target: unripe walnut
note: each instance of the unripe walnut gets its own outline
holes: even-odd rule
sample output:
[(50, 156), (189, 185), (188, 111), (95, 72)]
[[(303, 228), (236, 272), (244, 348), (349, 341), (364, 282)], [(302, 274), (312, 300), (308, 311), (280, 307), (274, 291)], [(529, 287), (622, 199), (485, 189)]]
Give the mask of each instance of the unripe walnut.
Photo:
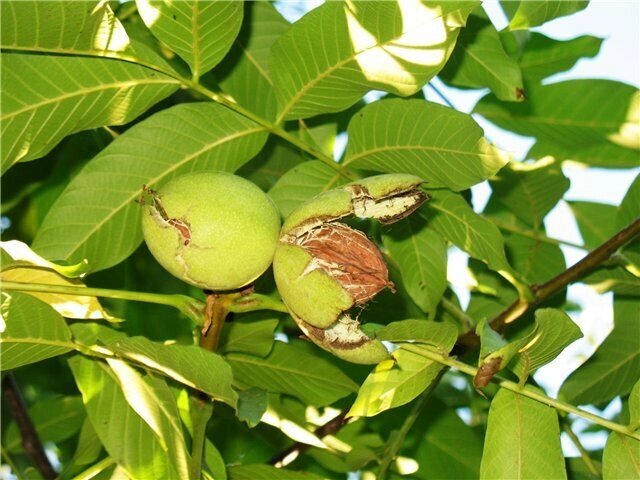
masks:
[(351, 362), (367, 364), (376, 363), (388, 357), (388, 352), (381, 342), (366, 335), (360, 328), (359, 320), (350, 315), (349, 310), (366, 303), (384, 288), (394, 286), (389, 280), (387, 267), (378, 248), (363, 233), (337, 221), (342, 218), (353, 216), (376, 219), (383, 223), (391, 223), (407, 216), (417, 209), (428, 197), (421, 189), (422, 179), (411, 175), (392, 174), (371, 177), (319, 195), (302, 205), (288, 216), (284, 224), (274, 259), (274, 274), (278, 289), (293, 318), (301, 329), (313, 342), (337, 356)]
[(177, 177), (156, 191), (145, 188), (139, 203), (143, 204), (142, 225), (143, 235), (149, 249), (158, 262), (173, 275), (190, 284), (205, 289), (217, 291), (233, 290), (244, 286), (255, 280), (270, 266), (277, 243), (280, 226), (280, 216), (271, 199), (254, 184), (240, 177), (224, 172), (200, 172)]

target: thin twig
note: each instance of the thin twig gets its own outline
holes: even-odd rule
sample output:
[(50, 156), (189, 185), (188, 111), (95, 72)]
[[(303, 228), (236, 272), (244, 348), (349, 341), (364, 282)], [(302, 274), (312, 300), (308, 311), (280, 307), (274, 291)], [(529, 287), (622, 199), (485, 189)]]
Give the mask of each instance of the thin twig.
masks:
[(577, 436), (566, 419), (565, 418), (562, 422), (563, 431), (565, 431), (576, 447), (580, 453), (581, 457), (585, 464), (588, 470), (594, 475), (600, 477), (602, 473), (598, 467), (593, 461)]
[(27, 454), (32, 460), (37, 469), (45, 480), (55, 479), (57, 475), (46, 454), (41, 441), (28, 413), (27, 407), (17, 384), (11, 373), (5, 375), (2, 381), (2, 389), (10, 411), (19, 429), (22, 439), (22, 444)]
[[(284, 461), (288, 459), (293, 460), (310, 448), (310, 445), (301, 442), (297, 442), (280, 452), (269, 461), (268, 464), (278, 467), (285, 466)], [(315, 436), (321, 439), (329, 435), (332, 435), (338, 432), (346, 423), (345, 417), (349, 409), (345, 409), (338, 415), (323, 425), (317, 428), (314, 432)]]
[(445, 104), (451, 108), (455, 109), (456, 108), (450, 100), (444, 94), (444, 93), (431, 82), (427, 85), (445, 102)]
[(405, 419), (401, 428), (397, 433), (392, 433), (385, 447), (383, 457), (381, 461), (377, 479), (381, 480), (385, 479), (391, 463), (402, 446), (407, 435), (423, 409), (435, 388), (438, 384), (447, 369), (443, 368), (438, 375), (430, 385), (420, 396), (414, 403), (410, 412)]

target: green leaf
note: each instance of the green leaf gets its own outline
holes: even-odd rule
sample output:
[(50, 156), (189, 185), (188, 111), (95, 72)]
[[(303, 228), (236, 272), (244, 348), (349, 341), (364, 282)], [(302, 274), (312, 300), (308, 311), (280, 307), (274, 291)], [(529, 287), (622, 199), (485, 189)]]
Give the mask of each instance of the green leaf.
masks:
[(187, 62), (196, 78), (213, 68), (225, 55), (229, 50), (240, 29), (243, 16), (243, 2), (223, 1), (209, 1), (205, 3), (200, 3), (196, 1), (186, 1), (174, 2), (167, 0), (158, 1), (154, 0), (136, 0), (138, 12), (144, 22), (154, 35)]
[(523, 221), (535, 229), (540, 229), (543, 225), (543, 219), (562, 197), (569, 187), (569, 181), (564, 175), (559, 165), (547, 160), (542, 160), (532, 164), (517, 163), (513, 162), (502, 169), (490, 183), (495, 196), (502, 205), (513, 212)]
[(409, 319), (390, 323), (376, 332), (376, 338), (384, 341), (401, 342), (414, 341), (418, 343), (424, 343), (432, 345), (436, 347), (442, 352), (448, 354), (453, 347), (457, 339), (458, 333), (457, 329), (453, 324), (437, 322), (426, 320)]
[[(86, 416), (81, 398), (77, 396), (67, 396), (63, 397), (57, 397), (40, 401), (28, 409), (28, 413), (39, 437), (42, 442), (58, 442), (68, 439), (77, 433), (80, 429)], [(22, 438), (16, 423), (12, 421), (4, 432), (3, 437), (3, 446), (10, 452), (24, 452), (22, 445)]]
[(265, 119), (274, 120), (277, 112), (277, 103), (268, 61), (271, 47), (278, 38), (291, 26), (274, 7), (270, 2), (246, 2), (247, 14), (243, 25), (228, 55), (214, 73), (223, 91), (232, 95), (237, 102)]
[(603, 293), (611, 291), (617, 294), (632, 296), (640, 296), (640, 279), (637, 275), (633, 274), (621, 267), (601, 267), (581, 279), (581, 282), (591, 286), (599, 293)]
[(132, 253), (142, 240), (139, 206), (135, 201), (141, 194), (143, 185), (155, 189), (178, 175), (201, 170), (217, 170), (233, 172), (258, 152), (266, 140), (266, 134), (260, 126), (222, 106), (211, 103), (191, 103), (179, 105), (162, 111), (139, 123), (120, 136), (91, 161), (71, 182), (50, 210), (35, 238), (32, 248), (45, 258), (66, 260), (72, 262), (88, 258), (91, 271), (101, 270), (116, 264)]
[(298, 397), (310, 405), (322, 406), (327, 405), (357, 390), (357, 385), (336, 367), (330, 363), (293, 345), (280, 342), (275, 342), (273, 349), (269, 355), (264, 358), (236, 353), (226, 354), (226, 359), (233, 369), (234, 381), (242, 388), (257, 387), (270, 392), (284, 393)]
[(314, 196), (323, 192), (347, 183), (347, 179), (341, 176), (340, 173), (320, 161), (309, 161), (296, 166), (282, 176), (269, 192), (270, 196), (285, 218), (300, 205)]
[(627, 436), (617, 432), (611, 432), (604, 449), (603, 456), (603, 478), (609, 480), (636, 479), (640, 477), (640, 442)]
[(638, 330), (638, 314), (640, 307), (640, 302), (636, 299), (620, 297), (616, 296), (614, 300), (614, 329), (590, 358), (567, 378), (560, 389), (559, 395), (565, 400), (574, 404), (601, 404), (619, 395), (625, 395), (630, 392), (638, 377), (640, 370), (640, 338), (637, 334)]
[[(244, 177), (257, 185), (262, 189), (266, 191), (270, 190), (288, 171), (305, 161), (304, 157), (290, 145), (286, 142), (276, 137), (270, 136), (264, 148), (253, 159), (238, 170), (237, 174)], [(253, 3), (255, 5), (262, 3)]]
[[(102, 445), (98, 436), (90, 421), (85, 414), (85, 418), (79, 433), (77, 446), (72, 458), (66, 468), (73, 467), (77, 465), (86, 465), (95, 462), (98, 458), (102, 450)], [(64, 478), (64, 472), (60, 475)], [(84, 415), (84, 407), (82, 407)]]
[(520, 104), (501, 102), (491, 95), (486, 96), (474, 107), (474, 112), (501, 127), (523, 135), (534, 136), (539, 140), (569, 149), (579, 149), (610, 141), (621, 146), (638, 149), (640, 145), (638, 138), (634, 131), (637, 118), (640, 95), (635, 87), (618, 82), (607, 80), (593, 80), (581, 79), (565, 81), (547, 85), (531, 85), (527, 91), (528, 101)]
[(230, 323), (225, 323), (220, 338), (219, 350), (224, 353), (229, 352), (236, 352), (247, 353), (259, 356), (265, 356), (271, 351), (274, 341), (274, 333), (275, 329), (278, 324), (278, 319), (246, 322), (235, 321)]
[(97, 323), (87, 323), (74, 323), (69, 326), (75, 340), (80, 344), (88, 346), (108, 344), (128, 337), (124, 332), (110, 328), (104, 325)]
[(298, 472), (281, 468), (277, 468), (269, 465), (237, 465), (228, 467), (229, 480), (319, 480), (322, 478), (310, 472)]
[[(0, 279), (4, 281), (10, 281), (41, 284), (80, 287), (85, 287), (83, 282), (75, 278), (71, 279), (63, 275), (64, 273), (75, 272), (86, 267), (85, 263), (74, 266), (60, 266), (47, 261), (30, 250), (28, 246), (21, 242), (14, 240), (6, 242), (0, 242), (0, 248), (3, 255)], [(104, 319), (110, 321), (119, 321), (104, 310), (97, 298), (88, 296), (47, 293), (29, 292), (29, 295), (39, 299), (48, 304), (63, 317), (77, 319)]]
[(474, 212), (461, 195), (445, 190), (433, 190), (429, 192), (432, 197), (430, 202), (421, 208), (420, 213), (427, 220), (429, 227), (438, 232), (449, 241), (468, 253), (469, 255), (486, 263), (494, 270), (505, 270), (510, 269), (505, 256), (504, 245), (504, 240), (501, 233), (495, 225)]
[(414, 474), (416, 478), (428, 480), (437, 479), (475, 480), (479, 478), (480, 464), (482, 456), (482, 440), (477, 433), (460, 419), (453, 409), (447, 408), (439, 401), (430, 401), (425, 411), (428, 411), (428, 423), (416, 425), (420, 430), (420, 439), (414, 457), (419, 465), (419, 470)]
[(429, 318), (433, 318), (439, 301), (447, 286), (447, 246), (445, 241), (439, 233), (427, 227), (423, 219), (418, 216), (413, 216), (394, 224), (383, 232), (383, 243), (399, 267), (405, 287), (414, 302), (427, 314)]
[(166, 375), (179, 382), (204, 392), (216, 399), (232, 406), (236, 406), (237, 394), (232, 388), (232, 373), (228, 364), (218, 355), (194, 345), (179, 345), (175, 344), (165, 345), (151, 341), (144, 337), (127, 337), (108, 344), (107, 347), (122, 358), (129, 359)]
[(1, 370), (8, 370), (67, 353), (73, 349), (74, 345), (71, 341), (71, 333), (63, 318), (47, 304), (29, 295), (15, 292), (3, 299), (2, 310), (2, 317), (5, 321), (0, 323), (2, 334), (0, 341), (2, 348), (2, 355)]
[(620, 146), (610, 142), (593, 144), (594, 145), (582, 146), (577, 145), (572, 148), (567, 146), (561, 146), (545, 140), (538, 140), (524, 157), (534, 159), (539, 159), (549, 155), (561, 161), (568, 160), (581, 163), (590, 166), (606, 168), (633, 168), (638, 166), (638, 154), (637, 150)]
[(456, 191), (466, 189), (494, 175), (508, 160), (505, 154), (491, 145), (484, 139), (482, 130), (469, 115), (437, 104), (417, 99), (412, 100), (392, 99), (375, 102), (366, 106), (352, 118), (348, 128), (349, 140), (344, 165), (387, 173), (411, 173), (424, 179), (430, 187), (446, 187)]
[(75, 132), (105, 125), (121, 125), (131, 121), (151, 106), (175, 91), (179, 82), (171, 77), (131, 63), (85, 57), (31, 55), (3, 52), (2, 57), (2, 113), (0, 120), (3, 124), (2, 135), (2, 168), (4, 172), (16, 162), (36, 159), (45, 155), (66, 136)]
[(246, 422), (249, 427), (251, 428), (257, 425), (268, 407), (268, 391), (253, 387), (239, 392), (238, 408), (237, 411), (238, 420)]
[(370, 89), (383, 90), (403, 96), (412, 95), (425, 85), (445, 64), (455, 43), (460, 28), (464, 26), (466, 18), (478, 2), (443, 2), (432, 6), (417, 2), (361, 2), (349, 4), (329, 2), (313, 10), (293, 25), (273, 46), (270, 61), (271, 71), (275, 84), (279, 107), (279, 119), (293, 119), (306, 118), (322, 113), (341, 111), (354, 104)]
[(509, 25), (509, 30), (521, 30), (541, 25), (546, 22), (564, 16), (569, 15), (584, 9), (588, 5), (588, 1), (578, 0), (528, 0), (526, 1), (521, 1)]
[(506, 101), (522, 101), (524, 97), (524, 91), (520, 69), (517, 62), (506, 53), (501, 42), (498, 32), (480, 6), (468, 18), (466, 27), (460, 33), (454, 50), (444, 69), (439, 73), (439, 77), (447, 82), (457, 86), (477, 88), (488, 87), (500, 99)]
[(358, 392), (357, 397), (347, 415), (349, 417), (368, 417), (376, 415), (386, 410), (403, 405), (414, 399), (427, 388), (437, 377), (442, 365), (415, 353), (400, 348), (392, 353), (393, 358), (380, 362), (362, 384)]
[(616, 229), (620, 230), (628, 226), (640, 217), (640, 175), (637, 175), (628, 190), (620, 205), (616, 220)]
[(586, 248), (591, 250), (599, 246), (611, 237), (616, 232), (615, 227), (616, 215), (619, 209), (615, 206), (593, 202), (581, 201), (570, 201), (568, 204), (576, 220)]
[(491, 402), (480, 472), (480, 479), (526, 478), (531, 479), (567, 479), (561, 446), (557, 413), (554, 409), (536, 401), (509, 391), (501, 389)]
[(167, 451), (163, 448), (152, 430), (127, 401), (120, 384), (111, 370), (104, 362), (79, 356), (75, 356), (69, 360), (69, 365), (82, 396), (90, 420), (107, 452), (126, 472), (130, 478), (180, 478), (169, 464)]
[[(595, 57), (599, 52), (603, 39), (592, 36), (582, 36), (567, 40), (559, 40), (550, 38), (540, 33), (530, 32), (530, 36), (521, 55), (518, 60), (523, 76), (528, 80), (539, 81), (551, 75), (569, 70), (581, 59)], [(507, 35), (511, 33), (504, 31)]]
[(569, 345), (578, 339), (583, 337), (581, 330), (570, 318), (567, 314), (560, 310), (548, 308), (535, 310), (535, 325), (532, 331), (524, 337), (524, 343), (519, 350), (519, 355), (511, 365), (511, 369), (522, 379), (542, 366), (552, 361)]
[(175, 397), (164, 380), (152, 374), (142, 375), (122, 360), (112, 359), (107, 359), (107, 362), (116, 376), (125, 397), (130, 406), (147, 424), (155, 434), (160, 444), (167, 454), (168, 459), (180, 478), (188, 478), (191, 460), (187, 450)]

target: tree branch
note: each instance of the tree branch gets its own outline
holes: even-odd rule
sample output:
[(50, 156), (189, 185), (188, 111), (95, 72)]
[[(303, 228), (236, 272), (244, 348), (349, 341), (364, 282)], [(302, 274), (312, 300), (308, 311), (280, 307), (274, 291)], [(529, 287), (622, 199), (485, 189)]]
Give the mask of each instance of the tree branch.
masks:
[[(519, 298), (490, 322), (491, 327), (497, 331), (502, 331), (506, 325), (514, 321), (532, 308), (556, 294), (572, 283), (578, 280), (610, 258), (617, 250), (637, 237), (640, 233), (640, 217), (601, 245), (589, 253), (581, 260), (560, 274), (545, 283), (530, 287), (533, 295), (530, 300)], [(459, 343), (467, 347), (478, 347), (479, 339), (474, 331), (470, 331), (458, 338)]]
[(45, 453), (44, 448), (28, 413), (27, 407), (17, 384), (11, 373), (5, 375), (2, 381), (2, 389), (9, 408), (13, 417), (16, 422), (22, 438), (22, 444), (28, 456), (30, 456), (34, 464), (44, 479), (55, 479), (57, 475)]

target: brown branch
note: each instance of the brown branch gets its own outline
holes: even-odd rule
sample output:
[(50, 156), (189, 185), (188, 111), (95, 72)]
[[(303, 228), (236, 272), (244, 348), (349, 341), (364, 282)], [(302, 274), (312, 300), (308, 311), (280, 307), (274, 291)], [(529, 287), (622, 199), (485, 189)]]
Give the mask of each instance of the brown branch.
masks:
[(57, 475), (46, 455), (44, 448), (28, 413), (27, 407), (17, 384), (12, 374), (6, 374), (2, 381), (2, 389), (9, 408), (21, 434), (22, 444), (28, 456), (30, 456), (34, 464), (44, 479), (55, 479)]
[[(502, 331), (506, 325), (514, 321), (530, 309), (556, 294), (572, 283), (581, 278), (610, 258), (617, 250), (637, 237), (640, 233), (640, 217), (601, 245), (589, 253), (581, 260), (560, 274), (543, 284), (532, 286), (533, 299), (529, 300), (519, 299), (512, 304), (493, 319), (490, 324), (495, 331)], [(471, 331), (459, 337), (459, 343), (468, 347), (475, 347), (479, 346), (479, 340), (475, 332)]]
[[(344, 410), (337, 416), (323, 425), (317, 428), (314, 433), (318, 438), (322, 439), (323, 437), (337, 433), (346, 423), (345, 417), (349, 409)], [(288, 457), (293, 455), (298, 456), (310, 448), (311, 446), (305, 443), (297, 442), (286, 449), (280, 452), (267, 463), (271, 465), (282, 466), (282, 462)]]

